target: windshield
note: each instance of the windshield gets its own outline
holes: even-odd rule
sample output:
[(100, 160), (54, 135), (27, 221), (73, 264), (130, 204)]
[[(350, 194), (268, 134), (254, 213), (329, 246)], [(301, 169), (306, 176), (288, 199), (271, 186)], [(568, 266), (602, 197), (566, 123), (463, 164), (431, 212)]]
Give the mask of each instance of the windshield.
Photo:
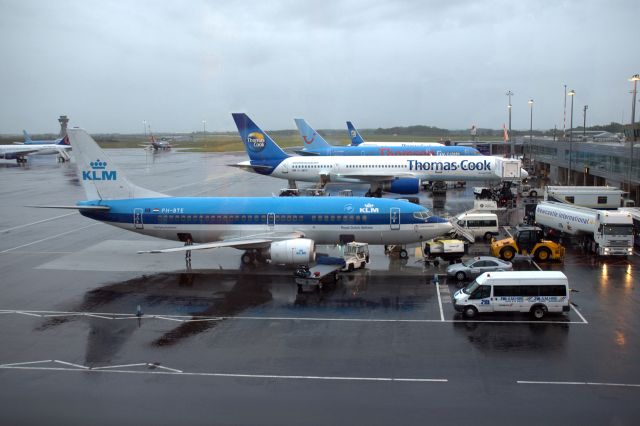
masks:
[(632, 225), (603, 225), (603, 234), (606, 235), (629, 235), (629, 236), (633, 234), (633, 229)]
[(476, 281), (471, 282), (469, 285), (462, 289), (462, 292), (468, 295), (470, 295), (478, 288), (480, 284)]
[(462, 264), (466, 267), (470, 267), (475, 261), (475, 259), (469, 259), (465, 261)]
[(414, 212), (413, 215), (414, 218), (423, 220), (427, 220), (431, 215), (428, 211), (425, 210), (423, 211)]

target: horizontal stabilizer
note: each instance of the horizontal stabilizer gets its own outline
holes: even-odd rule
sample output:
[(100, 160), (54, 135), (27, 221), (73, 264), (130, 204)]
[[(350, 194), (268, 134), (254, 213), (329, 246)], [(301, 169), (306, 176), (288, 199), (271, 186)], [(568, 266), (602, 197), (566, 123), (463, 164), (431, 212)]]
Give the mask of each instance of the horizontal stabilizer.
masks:
[(94, 205), (70, 205), (66, 206), (62, 205), (29, 205), (24, 207), (37, 208), (46, 208), (63, 209), (82, 210), (107, 211), (112, 208), (108, 206)]

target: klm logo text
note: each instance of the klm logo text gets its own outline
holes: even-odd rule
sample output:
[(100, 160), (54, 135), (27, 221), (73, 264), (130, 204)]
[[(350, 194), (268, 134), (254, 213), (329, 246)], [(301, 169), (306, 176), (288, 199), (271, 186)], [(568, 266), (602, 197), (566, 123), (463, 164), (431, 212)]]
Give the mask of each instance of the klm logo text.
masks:
[(117, 172), (115, 171), (99, 170), (101, 171), (95, 170), (89, 171), (82, 171), (82, 179), (85, 181), (115, 181), (117, 178)]

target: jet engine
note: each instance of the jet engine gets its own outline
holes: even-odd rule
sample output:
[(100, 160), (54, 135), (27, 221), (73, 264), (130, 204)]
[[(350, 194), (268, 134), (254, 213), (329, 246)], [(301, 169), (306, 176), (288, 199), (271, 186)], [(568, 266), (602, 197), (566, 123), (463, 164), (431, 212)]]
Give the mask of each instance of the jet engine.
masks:
[(271, 244), (268, 255), (272, 262), (278, 264), (288, 264), (295, 265), (308, 264), (316, 259), (315, 244), (313, 240), (304, 238), (273, 242)]
[(420, 179), (414, 178), (400, 178), (384, 184), (383, 189), (384, 191), (397, 194), (414, 194), (419, 193)]

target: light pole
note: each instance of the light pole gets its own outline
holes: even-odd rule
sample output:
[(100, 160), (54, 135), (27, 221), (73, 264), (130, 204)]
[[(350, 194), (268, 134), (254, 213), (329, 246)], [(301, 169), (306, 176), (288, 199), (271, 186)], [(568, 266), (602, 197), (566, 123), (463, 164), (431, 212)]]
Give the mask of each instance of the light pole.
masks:
[(585, 105), (583, 111), (583, 141), (585, 140), (586, 136), (586, 114), (588, 107), (588, 105)]
[(635, 74), (628, 80), (633, 82), (634, 86), (633, 91), (632, 110), (631, 123), (631, 132), (630, 155), (629, 163), (628, 180), (628, 186), (629, 194), (631, 194), (632, 168), (634, 159), (633, 154), (634, 145), (636, 141), (635, 118), (635, 109), (637, 89), (637, 83), (640, 79), (640, 74)]
[(202, 120), (203, 128), (203, 135), (206, 135), (206, 120)]
[(573, 131), (573, 100), (575, 95), (575, 91), (573, 89), (568, 92), (568, 94), (571, 98), (571, 103), (570, 126), (570, 141), (569, 160), (568, 181), (568, 185), (571, 185), (572, 181), (571, 177), (572, 169), (572, 153)]
[(508, 116), (509, 130), (509, 136), (511, 157), (513, 158), (515, 154), (515, 144), (514, 146), (515, 141), (512, 140), (511, 127), (511, 108), (512, 110), (511, 98), (514, 94), (510, 90), (505, 94), (507, 95), (509, 99), (508, 108), (509, 118)]
[(146, 120), (143, 120), (142, 122), (144, 130), (144, 135), (146, 139), (147, 133), (147, 128), (146, 124), (147, 124)]
[(567, 86), (565, 83), (563, 93), (564, 100), (563, 119), (563, 140), (566, 140), (566, 102), (567, 90)]
[(534, 99), (529, 99), (528, 103), (530, 107), (530, 127), (529, 148), (529, 161), (531, 164), (532, 158), (531, 150), (532, 148), (532, 121), (533, 109)]

